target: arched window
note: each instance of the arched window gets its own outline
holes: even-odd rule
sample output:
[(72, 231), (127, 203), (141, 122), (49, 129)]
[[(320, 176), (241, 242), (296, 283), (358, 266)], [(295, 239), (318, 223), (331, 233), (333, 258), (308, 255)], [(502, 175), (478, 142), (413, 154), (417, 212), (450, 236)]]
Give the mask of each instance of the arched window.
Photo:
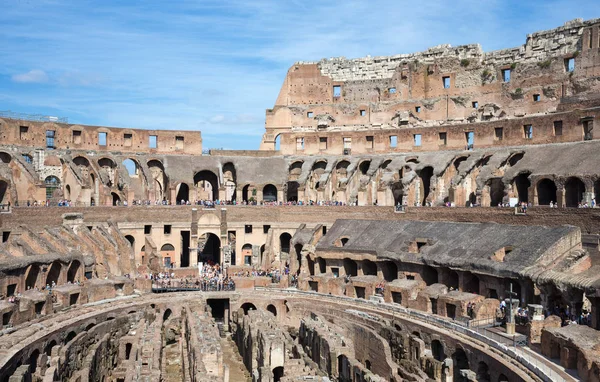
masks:
[(60, 181), (57, 177), (53, 176), (48, 176), (45, 180), (46, 194), (46, 198), (47, 200), (52, 198), (54, 193), (60, 186)]

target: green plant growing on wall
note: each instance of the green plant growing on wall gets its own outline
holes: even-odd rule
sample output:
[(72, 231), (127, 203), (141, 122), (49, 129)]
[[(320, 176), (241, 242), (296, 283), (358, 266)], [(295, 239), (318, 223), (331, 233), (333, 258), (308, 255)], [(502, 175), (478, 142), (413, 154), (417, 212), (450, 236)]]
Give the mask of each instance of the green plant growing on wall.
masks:
[(511, 70), (515, 70), (517, 66), (517, 63), (515, 62), (513, 62), (510, 67)]
[(460, 61), (460, 65), (463, 67), (468, 67), (470, 63), (470, 60), (468, 59), (463, 59)]
[(537, 65), (542, 69), (546, 69), (550, 67), (551, 65), (551, 60), (549, 59), (541, 62), (538, 62)]

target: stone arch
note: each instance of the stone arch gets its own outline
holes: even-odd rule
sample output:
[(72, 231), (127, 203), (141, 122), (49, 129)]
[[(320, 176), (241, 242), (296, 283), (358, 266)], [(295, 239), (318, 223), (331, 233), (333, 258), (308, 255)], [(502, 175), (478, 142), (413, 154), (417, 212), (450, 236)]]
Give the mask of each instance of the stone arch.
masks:
[(517, 195), (520, 202), (529, 202), (529, 189), (531, 185), (529, 178), (530, 173), (522, 173), (518, 175), (513, 179), (513, 184)]
[(61, 263), (58, 261), (54, 261), (50, 266), (47, 272), (46, 281), (46, 285), (50, 285), (51, 286), (53, 282), (58, 285), (60, 280), (60, 276), (62, 267)]
[(211, 200), (213, 201), (218, 199), (218, 192), (219, 184), (217, 175), (213, 172), (209, 170), (203, 170), (198, 172), (194, 176), (194, 184), (197, 190), (198, 194), (198, 199), (205, 200)]
[(279, 238), (280, 242), (280, 251), (284, 253), (290, 253), (290, 245), (292, 237), (289, 233), (285, 232), (281, 234)]
[(358, 274), (358, 267), (356, 261), (353, 260), (348, 258), (344, 258), (343, 260), (343, 264), (346, 276), (357, 276)]
[(367, 259), (366, 259), (362, 261), (362, 267), (363, 275), (367, 275), (376, 276), (377, 274), (377, 267), (375, 263)]
[(168, 179), (163, 164), (160, 160), (152, 159), (147, 162), (147, 165), (151, 175), (153, 183), (154, 193), (155, 200), (161, 201), (170, 199), (168, 191), (169, 190)]
[(277, 187), (271, 184), (268, 184), (263, 187), (263, 201), (268, 202), (277, 202)]
[(418, 173), (421, 187), (421, 192), (419, 200), (423, 206), (426, 203), (430, 195), (431, 189), (431, 179), (433, 176), (433, 167), (428, 166), (421, 169)]
[(200, 250), (198, 256), (198, 261), (207, 262), (207, 261), (212, 263), (219, 264), (221, 259), (220, 253), (221, 249), (221, 242), (219, 237), (216, 234), (208, 232), (210, 233), (205, 233), (199, 237), (198, 244)]
[(508, 158), (507, 162), (511, 168), (512, 167), (515, 166), (524, 156), (524, 152), (518, 152), (516, 153), (515, 153)]
[(236, 201), (237, 174), (235, 166), (232, 162), (228, 162), (223, 165), (222, 169), (223, 177), (223, 182), (225, 189), (225, 199), (228, 201)]
[(78, 260), (73, 260), (70, 265), (68, 269), (67, 276), (67, 281), (73, 283), (75, 282), (80, 270), (81, 264)]
[(404, 188), (403, 183), (401, 181), (393, 183), (391, 188), (394, 199), (394, 205), (403, 204), (404, 196)]
[(566, 207), (577, 207), (584, 199), (584, 194), (586, 190), (584, 182), (580, 179), (576, 177), (569, 177), (566, 181), (564, 186), (565, 190), (565, 203)]
[(272, 304), (269, 304), (267, 307), (267, 311), (271, 313), (275, 316), (277, 316), (277, 311), (276, 307)]
[(359, 170), (362, 175), (367, 175), (369, 169), (371, 164), (371, 160), (364, 160), (360, 162), (359, 166)]
[(278, 366), (273, 369), (273, 381), (276, 382), (280, 382), (281, 380), (284, 376), (284, 367), (282, 366)]
[(294, 161), (294, 162), (290, 164), (288, 171), (289, 179), (292, 180), (297, 180), (300, 175), (301, 175), (302, 171), (303, 161)]
[(36, 287), (40, 269), (38, 264), (31, 264), (28, 268), (28, 269), (26, 273), (25, 288), (26, 290), (33, 289)]
[(51, 356), (51, 352), (53, 347), (57, 345), (56, 339), (55, 341), (54, 339), (48, 343), (45, 347), (44, 349), (44, 353), (49, 357)]
[(298, 190), (300, 186), (298, 182), (296, 181), (288, 181), (286, 185), (287, 185), (286, 196), (286, 200), (289, 202), (297, 202), (298, 200)]
[(9, 164), (12, 160), (12, 156), (9, 154), (5, 152), (0, 152), (0, 163)]
[(556, 196), (557, 188), (555, 182), (547, 178), (543, 178), (538, 181), (536, 187), (538, 205), (548, 205), (552, 202), (556, 202)]
[(135, 177), (139, 176), (140, 171), (140, 167), (139, 163), (135, 160), (130, 158), (127, 158), (123, 160), (122, 164), (125, 168), (129, 177)]
[(74, 164), (79, 167), (85, 167), (89, 168), (90, 167), (90, 163), (88, 159), (85, 157), (80, 155), (75, 157), (74, 157), (72, 161), (73, 163)]
[(458, 347), (452, 355), (452, 358), (454, 366), (454, 380), (459, 381), (460, 379), (460, 370), (468, 370), (470, 369), (469, 365), (469, 361), (466, 352), (462, 348)]
[(168, 308), (168, 310), (167, 308), (163, 314), (163, 322), (168, 320), (171, 316), (172, 314), (172, 310)]
[(135, 242), (135, 238), (131, 235), (126, 235), (125, 237), (129, 242), (132, 248), (134, 248)]
[(448, 268), (446, 275), (446, 284), (448, 288), (452, 288), (456, 290), (460, 289), (459, 288), (459, 277), (457, 272), (453, 270), (449, 269)]
[(256, 310), (256, 306), (253, 303), (247, 302), (243, 304), (242, 304), (240, 308), (244, 311), (244, 315), (247, 315), (249, 310)]
[(492, 379), (491, 378), (488, 365), (485, 362), (481, 361), (478, 363), (477, 372), (477, 381), (484, 382), (488, 382)]
[(389, 167), (392, 161), (391, 159), (386, 159), (379, 167), (380, 170), (384, 172), (390, 172), (391, 170)]
[(434, 359), (441, 362), (442, 361), (446, 358), (446, 356), (444, 352), (444, 348), (442, 344), (439, 340), (433, 340), (431, 343), (431, 347), (432, 355)]
[(36, 372), (40, 352), (38, 349), (34, 349), (31, 353), (29, 357), (29, 372), (33, 374), (34, 373)]
[(161, 250), (162, 251), (174, 251), (175, 249), (173, 245), (169, 243), (162, 245)]
[(182, 201), (186, 202), (189, 201), (189, 187), (187, 183), (186, 183), (181, 182), (176, 188), (176, 204), (181, 204)]
[(347, 170), (350, 165), (350, 162), (347, 160), (340, 160), (336, 165), (336, 173), (338, 173), (338, 175), (343, 176), (345, 177), (347, 174)]
[(509, 380), (507, 376), (503, 374), (500, 374), (498, 377), (498, 382), (509, 382)]
[(490, 202), (491, 206), (496, 206), (502, 203), (505, 195), (505, 189), (504, 184), (501, 178), (493, 178), (488, 180), (488, 185), (490, 189)]
[(467, 155), (468, 156), (460, 155), (462, 156), (458, 156), (453, 162), (453, 165), (457, 173), (459, 172), (459, 168), (461, 164), (467, 160), (469, 156)]
[(60, 189), (60, 180), (55, 176), (49, 176), (47, 177), (46, 177), (44, 182), (46, 190), (46, 200), (49, 200), (55, 197), (56, 192)]
[(111, 192), (112, 200), (112, 205), (115, 206), (119, 205), (121, 201), (120, 196), (115, 192)]
[(381, 268), (384, 279), (388, 282), (390, 282), (396, 280), (398, 276), (398, 268), (395, 262), (391, 261), (385, 261), (380, 263), (380, 268)]
[(425, 266), (423, 267), (422, 278), (423, 280), (428, 286), (431, 285), (438, 283), (438, 273), (436, 269), (430, 266)]
[(312, 171), (315, 172), (317, 172), (321, 174), (326, 170), (327, 166), (327, 162), (325, 159), (316, 160), (312, 167)]
[(70, 331), (65, 338), (64, 343), (65, 345), (75, 338), (77, 335), (78, 334), (74, 331)]
[(90, 331), (93, 327), (95, 327), (96, 324), (92, 322), (93, 323), (88, 324), (85, 329), (86, 332)]
[(256, 198), (254, 194), (252, 194), (252, 190), (250, 189), (251, 185), (249, 183), (242, 188), (242, 200), (245, 202), (249, 202), (252, 197), (254, 201)]
[(98, 159), (98, 163), (99, 167), (112, 168), (116, 168), (116, 164), (115, 161), (110, 158), (106, 157), (105, 157)]
[(8, 182), (5, 181), (0, 179), (0, 204), (7, 204), (10, 200), (10, 192), (6, 192), (9, 190), (9, 186)]

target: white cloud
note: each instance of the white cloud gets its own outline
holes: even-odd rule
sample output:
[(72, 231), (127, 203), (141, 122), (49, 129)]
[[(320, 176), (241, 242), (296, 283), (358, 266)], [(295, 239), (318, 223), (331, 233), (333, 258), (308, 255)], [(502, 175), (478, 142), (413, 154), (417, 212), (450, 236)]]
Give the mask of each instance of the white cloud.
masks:
[(34, 69), (29, 71), (30, 72), (20, 74), (16, 74), (11, 77), (14, 82), (25, 83), (44, 83), (48, 81), (48, 75), (43, 71), (38, 69)]

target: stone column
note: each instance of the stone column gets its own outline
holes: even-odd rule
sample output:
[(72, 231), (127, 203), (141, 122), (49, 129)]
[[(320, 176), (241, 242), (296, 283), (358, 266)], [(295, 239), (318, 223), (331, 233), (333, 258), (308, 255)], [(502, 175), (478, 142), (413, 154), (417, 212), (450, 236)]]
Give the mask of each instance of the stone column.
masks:
[(198, 212), (197, 208), (192, 208), (192, 212), (190, 234), (190, 238), (189, 261), (189, 267), (197, 267), (198, 261)]

